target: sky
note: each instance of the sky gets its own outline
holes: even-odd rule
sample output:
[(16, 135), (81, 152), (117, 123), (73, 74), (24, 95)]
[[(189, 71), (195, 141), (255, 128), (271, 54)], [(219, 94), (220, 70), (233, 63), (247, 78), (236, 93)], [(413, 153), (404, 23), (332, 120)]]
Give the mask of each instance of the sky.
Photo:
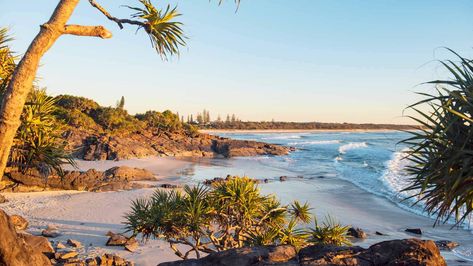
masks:
[[(310, 121), (367, 123), (413, 123), (403, 115), (405, 107), (419, 99), (415, 91), (430, 92), (432, 87), (418, 85), (424, 81), (449, 77), (436, 60), (453, 58), (443, 47), (449, 47), (469, 58), (473, 58), (473, 0), (242, 0), (238, 10), (231, 0), (218, 7), (218, 0), (152, 0), (157, 6), (162, 7), (169, 3), (178, 6), (187, 38), (187, 46), (181, 50), (181, 55), (164, 62), (152, 48), (148, 36), (132, 27), (121, 30), (89, 5), (88, 1), (82, 0), (70, 20), (70, 24), (103, 25), (113, 33), (113, 38), (105, 40), (89, 37), (62, 36), (43, 58), (38, 74), (40, 85), (53, 95), (70, 94), (91, 98), (105, 106), (112, 106), (124, 95), (129, 113), (169, 109), (185, 116), (207, 109), (213, 118), (235, 113), (242, 120)], [(12, 43), (13, 50), (21, 55), (39, 30), (39, 25), (47, 21), (58, 1), (48, 0), (0, 0), (0, 26), (7, 26), (15, 39)], [(115, 16), (125, 18), (133, 13), (122, 5), (139, 6), (138, 0), (97, 0)]]

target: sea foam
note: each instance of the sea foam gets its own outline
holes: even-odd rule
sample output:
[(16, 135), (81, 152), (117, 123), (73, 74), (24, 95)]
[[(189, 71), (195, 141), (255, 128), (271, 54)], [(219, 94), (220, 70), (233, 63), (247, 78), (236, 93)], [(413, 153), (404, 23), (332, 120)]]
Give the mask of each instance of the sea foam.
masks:
[(368, 144), (365, 142), (350, 142), (350, 143), (340, 146), (338, 150), (340, 154), (345, 154), (347, 151), (355, 149), (364, 148), (368, 147)]

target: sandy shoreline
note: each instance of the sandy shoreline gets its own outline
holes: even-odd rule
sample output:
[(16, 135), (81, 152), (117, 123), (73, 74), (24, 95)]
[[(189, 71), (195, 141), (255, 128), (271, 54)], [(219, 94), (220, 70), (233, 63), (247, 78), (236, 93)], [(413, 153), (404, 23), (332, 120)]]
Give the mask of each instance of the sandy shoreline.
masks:
[[(136, 253), (130, 253), (119, 247), (105, 247), (107, 239), (105, 235), (108, 231), (123, 232), (124, 214), (129, 211), (131, 201), (138, 198), (151, 196), (155, 189), (138, 189), (140, 190), (98, 193), (70, 191), (63, 191), (28, 193), (3, 193), (10, 202), (0, 205), (7, 213), (24, 215), (30, 222), (30, 233), (37, 234), (49, 224), (57, 226), (63, 234), (54, 241), (66, 242), (70, 238), (81, 241), (85, 247), (83, 251), (91, 254), (114, 253), (143, 266), (156, 265), (161, 262), (177, 260), (178, 258), (163, 240), (151, 240), (146, 243), (140, 243), (140, 247)], [(261, 185), (262, 192), (275, 194), (284, 204), (296, 199), (302, 202), (308, 201), (314, 209), (313, 211), (320, 220), (328, 214), (345, 224), (363, 228), (369, 235), (368, 239), (353, 244), (364, 247), (384, 240), (417, 237), (403, 231), (407, 228), (421, 228), (424, 233), (421, 238), (437, 240), (451, 240), (459, 242), (462, 247), (473, 247), (473, 239), (471, 232), (460, 229), (450, 230), (449, 224), (433, 228), (432, 219), (403, 210), (388, 200), (363, 191), (349, 182), (334, 178), (327, 177), (322, 179), (307, 179), (293, 178), (286, 182), (279, 182), (277, 178), (273, 178), (270, 183)], [(114, 162), (78, 162), (82, 170), (93, 168), (102, 170), (118, 165), (124, 165), (146, 168), (160, 177), (156, 184), (173, 182), (181, 184), (212, 177), (240, 171), (251, 176), (260, 176), (275, 177), (279, 171), (254, 162), (256, 161), (243, 159), (221, 160), (184, 161), (178, 159), (155, 157), (156, 158), (137, 159)], [(450, 265), (466, 265), (457, 262), (458, 258), (451, 252), (442, 252)], [(376, 236), (375, 231), (383, 232), (384, 236)], [(195, 178), (183, 178), (178, 176), (195, 176)]]
[(208, 130), (199, 130), (199, 132), (208, 134), (229, 133), (324, 133), (337, 132), (335, 133), (344, 132), (395, 132), (401, 130), (393, 129), (265, 129), (247, 130), (217, 129), (210, 129)]

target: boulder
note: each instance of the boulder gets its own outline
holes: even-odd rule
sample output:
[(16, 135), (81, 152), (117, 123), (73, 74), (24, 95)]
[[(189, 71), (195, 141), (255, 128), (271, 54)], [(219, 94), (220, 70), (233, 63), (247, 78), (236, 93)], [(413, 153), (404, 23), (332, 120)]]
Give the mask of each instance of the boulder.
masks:
[(422, 235), (422, 230), (419, 228), (409, 228), (405, 229), (405, 232), (411, 233), (413, 234)]
[(211, 266), (216, 265), (235, 266), (275, 264), (283, 262), (287, 263), (289, 262), (294, 264), (292, 265), (297, 265), (296, 257), (297, 255), (295, 248), (288, 245), (282, 246), (266, 246), (246, 247), (237, 249), (233, 249), (220, 252), (212, 253), (205, 257), (200, 259), (191, 259), (158, 264), (161, 266)]
[(354, 237), (354, 238), (363, 239), (367, 238), (367, 234), (362, 230), (363, 229), (357, 228), (352, 227), (348, 229), (347, 235)]
[(139, 244), (137, 240), (133, 237), (129, 239), (128, 239), (126, 243), (125, 244), (125, 250), (132, 252), (134, 252), (139, 248)]
[(447, 240), (437, 240), (439, 241), (435, 241), (435, 243), (440, 250), (451, 250), (459, 246), (460, 245), (456, 242), (451, 241)]
[(110, 237), (109, 238), (106, 244), (108, 246), (125, 246), (128, 240), (128, 238), (120, 234), (115, 234), (111, 232), (110, 232), (106, 234)]
[(376, 265), (419, 265), (446, 266), (446, 263), (439, 250), (433, 241), (429, 240), (421, 240), (413, 238), (414, 239), (394, 240), (381, 242), (372, 246), (366, 251), (359, 255), (360, 258), (364, 258), (369, 257), (372, 262)]
[(50, 261), (44, 254), (27, 244), (24, 239), (20, 237), (11, 221), (7, 214), (4, 211), (0, 210), (0, 265), (4, 265), (27, 266), (36, 265), (40, 266), (47, 265), (51, 265)]
[(288, 177), (286, 176), (280, 176), (279, 180), (282, 182), (287, 181)]
[(57, 230), (50, 229), (46, 229), (41, 232), (41, 234), (42, 236), (50, 238), (55, 238), (61, 235), (60, 234)]
[(145, 180), (156, 180), (153, 173), (145, 169), (129, 167), (125, 166), (121, 166), (117, 167), (114, 167), (107, 170), (106, 170), (104, 174), (111, 177), (112, 178), (126, 180), (132, 180), (136, 181)]
[(443, 258), (442, 258), (438, 249), (433, 241), (424, 241), (417, 239), (407, 239), (403, 240), (395, 240), (382, 242), (371, 246), (367, 249), (355, 246), (351, 247), (323, 246), (315, 245), (302, 248), (297, 254), (295, 248), (288, 246), (267, 246), (247, 247), (212, 253), (205, 257), (200, 259), (196, 259), (182, 260), (174, 262), (161, 263), (160, 266), (209, 266), (213, 265), (232, 266), (281, 265), (290, 266), (288, 265), (321, 266), (378, 266), (387, 265), (424, 266), (447, 266)]
[(67, 242), (68, 245), (75, 248), (81, 248), (82, 246), (81, 242), (77, 241), (78, 240), (68, 239)]
[(54, 253), (54, 249), (51, 244), (48, 240), (47, 238), (41, 236), (37, 236), (25, 233), (19, 233), (19, 236), (28, 244), (35, 250), (45, 254), (48, 255)]
[(21, 231), (26, 230), (29, 224), (27, 220), (21, 216), (17, 215), (13, 215), (11, 216), (10, 217), (11, 223), (12, 223), (17, 231)]
[(65, 251), (67, 252), (59, 253), (58, 252), (58, 256), (61, 260), (65, 260), (77, 257), (79, 255), (78, 252), (74, 251)]

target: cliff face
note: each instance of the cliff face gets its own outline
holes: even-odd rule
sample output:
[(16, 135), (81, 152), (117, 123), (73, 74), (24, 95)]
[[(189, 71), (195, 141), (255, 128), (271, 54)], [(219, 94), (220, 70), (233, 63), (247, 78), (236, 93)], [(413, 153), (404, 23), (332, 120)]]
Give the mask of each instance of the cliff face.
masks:
[(156, 136), (146, 130), (139, 132), (112, 135), (108, 134), (97, 134), (76, 128), (67, 130), (64, 136), (69, 150), (74, 151), (75, 157), (85, 160), (119, 160), (140, 157), (152, 156), (199, 157), (223, 157), (227, 158), (241, 156), (274, 155), (283, 155), (288, 154), (291, 150), (290, 148), (276, 145), (252, 141), (246, 141), (223, 138), (206, 134), (197, 134), (190, 136), (181, 132), (167, 133)]

